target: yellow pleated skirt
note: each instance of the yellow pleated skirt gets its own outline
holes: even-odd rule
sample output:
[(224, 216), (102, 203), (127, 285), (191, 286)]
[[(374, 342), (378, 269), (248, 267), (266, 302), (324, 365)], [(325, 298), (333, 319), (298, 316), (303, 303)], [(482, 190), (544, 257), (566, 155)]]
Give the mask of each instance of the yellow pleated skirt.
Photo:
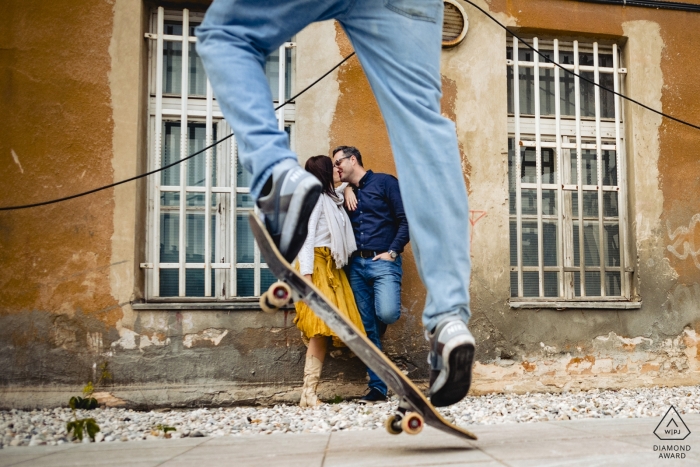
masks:
[[(312, 277), (312, 282), (339, 310), (343, 314), (365, 335), (365, 331), (355, 302), (353, 293), (343, 269), (337, 269), (329, 248), (325, 247), (314, 248), (314, 263)], [(335, 333), (303, 302), (299, 301), (295, 303), (296, 315), (294, 322), (300, 330), (305, 338), (320, 336), (332, 336), (334, 346), (345, 346)], [(299, 268), (298, 262), (296, 266), (298, 272)]]

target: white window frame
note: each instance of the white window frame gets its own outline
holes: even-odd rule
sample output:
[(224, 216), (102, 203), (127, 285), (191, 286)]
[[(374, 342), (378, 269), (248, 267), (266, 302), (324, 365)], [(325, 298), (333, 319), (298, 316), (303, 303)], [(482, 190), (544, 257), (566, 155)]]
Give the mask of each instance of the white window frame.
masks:
[[(512, 48), (512, 59), (505, 60), (512, 75), (513, 112), (508, 114), (508, 137), (514, 140), (515, 214), (509, 214), (510, 222), (516, 221), (517, 265), (510, 266), (511, 273), (517, 273), (517, 291), (511, 291), (510, 305), (514, 308), (534, 308), (549, 305), (559, 308), (587, 308), (598, 305), (603, 308), (639, 308), (638, 304), (630, 302), (632, 269), (629, 265), (630, 256), (627, 227), (626, 157), (621, 97), (614, 95), (614, 119), (601, 118), (600, 87), (594, 86), (595, 116), (591, 118), (581, 117), (581, 89), (579, 76), (574, 76), (575, 102), (575, 117), (562, 116), (560, 108), (560, 79), (565, 72), (552, 63), (547, 63), (535, 52), (531, 62), (519, 60), (518, 49), (527, 47), (515, 37), (509, 36), (507, 42)], [(573, 52), (574, 64), (562, 66), (577, 73), (593, 71), (595, 83), (599, 83), (600, 72), (613, 74), (614, 92), (621, 92), (626, 71), (620, 64), (620, 51), (618, 45), (602, 46), (596, 42), (581, 44), (575, 40), (560, 44), (559, 40), (541, 40), (536, 37), (525, 40), (536, 49), (553, 51), (554, 62), (559, 63), (559, 52), (565, 49)], [(574, 267), (574, 244), (572, 222), (577, 221), (579, 226), (584, 226), (583, 211), (583, 192), (596, 192), (598, 196), (598, 216), (599, 266), (586, 266), (583, 228), (579, 229), (579, 265)], [(606, 266), (604, 224), (614, 219), (603, 218), (603, 194), (612, 191), (618, 192), (618, 209), (620, 266)], [(540, 115), (540, 71), (543, 67), (554, 70), (555, 113), (553, 117)], [(525, 115), (520, 113), (519, 72), (520, 67), (534, 68), (534, 115)], [(523, 266), (522, 234), (523, 216), (528, 222), (537, 222), (538, 266)], [(557, 266), (544, 266), (543, 220), (557, 221)], [(536, 183), (522, 183), (520, 147), (534, 148), (536, 159)], [(597, 185), (582, 185), (582, 150), (595, 150), (597, 165)], [(617, 177), (617, 186), (602, 186), (602, 155), (605, 150), (615, 150)], [(550, 185), (542, 182), (542, 148), (551, 148), (554, 152), (556, 166), (554, 183)], [(536, 190), (537, 202), (537, 213), (531, 220), (522, 214), (522, 189)], [(524, 297), (523, 272), (537, 272), (539, 277), (539, 297)], [(542, 189), (556, 190), (557, 209), (556, 216), (543, 215)], [(545, 297), (544, 275), (548, 271), (558, 271), (558, 297)], [(570, 165), (564, 162), (564, 151), (576, 150), (577, 172), (577, 184), (569, 184), (566, 175)], [(600, 272), (600, 295), (586, 296), (585, 272)], [(620, 295), (606, 296), (606, 271), (620, 272)], [(599, 67), (599, 51), (613, 54), (613, 68)], [(579, 65), (579, 51), (593, 52), (594, 66)], [(578, 197), (578, 216), (573, 220), (571, 204), (565, 202), (566, 195)], [(574, 288), (574, 272), (580, 276), (580, 295), (576, 296)]]
[[(230, 182), (224, 187), (212, 180), (213, 149), (205, 150), (205, 186), (187, 186), (188, 162), (180, 164), (180, 185), (167, 186), (161, 185), (161, 172), (148, 178), (148, 213), (146, 243), (146, 261), (140, 265), (146, 272), (146, 301), (167, 302), (250, 301), (261, 294), (261, 271), (268, 269), (256, 243), (253, 247), (253, 262), (236, 262), (236, 217), (242, 214), (245, 220), (253, 207), (237, 207), (236, 197), (250, 194), (250, 187), (237, 186), (237, 144), (234, 136), (217, 146), (217, 176)], [(161, 167), (164, 121), (187, 122), (187, 126), (180, 124), (180, 157), (188, 157), (188, 124), (203, 123), (206, 128), (205, 147), (213, 143), (213, 133), (216, 126), (218, 140), (230, 134), (231, 129), (226, 122), (214, 96), (208, 78), (206, 84), (206, 97), (189, 95), (189, 44), (196, 43), (196, 37), (189, 35), (190, 22), (202, 22), (204, 14), (185, 10), (167, 10), (162, 6), (151, 12), (150, 31), (144, 35), (149, 41), (149, 104), (148, 159), (149, 171)], [(179, 214), (178, 262), (166, 263), (160, 261), (161, 211), (161, 193), (180, 193), (179, 206), (171, 210)], [(163, 95), (163, 54), (164, 42), (182, 42), (182, 71), (180, 95)], [(204, 263), (186, 263), (187, 245), (187, 214), (195, 210), (204, 210)], [(160, 297), (160, 272), (166, 269), (179, 269), (178, 297)], [(204, 269), (204, 297), (186, 296), (186, 269)], [(295, 105), (291, 103), (276, 112), (280, 129), (286, 129), (290, 134), (290, 143), (293, 147)], [(237, 272), (243, 269), (254, 269), (254, 292), (252, 296), (239, 296), (237, 288)], [(275, 105), (286, 100), (286, 59), (281, 58), (279, 69), (279, 101), (274, 101)], [(182, 21), (182, 35), (164, 35), (164, 21)], [(205, 205), (197, 208), (187, 205), (187, 194), (204, 193)], [(286, 57), (287, 50), (291, 50), (294, 65), (294, 42), (286, 42), (279, 48), (280, 57)], [(229, 195), (219, 197), (216, 207), (211, 205), (212, 194)], [(214, 293), (212, 293), (212, 271), (216, 271)], [(212, 228), (216, 230), (215, 241), (211, 241)], [(216, 252), (216, 260), (212, 262), (212, 251)], [(212, 213), (217, 221), (212, 226)], [(292, 81), (295, 74), (291, 68)]]

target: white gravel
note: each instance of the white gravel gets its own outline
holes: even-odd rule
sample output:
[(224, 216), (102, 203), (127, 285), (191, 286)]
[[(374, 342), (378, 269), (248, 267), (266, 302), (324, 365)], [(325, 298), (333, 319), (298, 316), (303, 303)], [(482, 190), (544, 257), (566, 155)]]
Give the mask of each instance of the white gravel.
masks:
[[(95, 418), (101, 430), (96, 437), (97, 442), (131, 441), (164, 438), (290, 433), (320, 433), (343, 430), (368, 430), (382, 428), (387, 416), (398, 403), (395, 399), (390, 402), (366, 406), (353, 402), (323, 405), (317, 409), (302, 409), (293, 405), (277, 405), (273, 407), (245, 407), (142, 412), (122, 409), (98, 409), (91, 411), (78, 411), (78, 418)], [(465, 398), (462, 402), (440, 410), (447, 419), (465, 427), (487, 424), (514, 423), (593, 418), (623, 418), (662, 417), (672, 404), (681, 414), (700, 413), (700, 386), (669, 388), (645, 388), (632, 390), (571, 392), (559, 394), (537, 393), (520, 395), (508, 394), (495, 394)], [(72, 442), (66, 432), (66, 422), (72, 419), (72, 412), (67, 407), (32, 411), (0, 411), (0, 448), (15, 446), (54, 445)], [(176, 428), (165, 435), (161, 426)]]

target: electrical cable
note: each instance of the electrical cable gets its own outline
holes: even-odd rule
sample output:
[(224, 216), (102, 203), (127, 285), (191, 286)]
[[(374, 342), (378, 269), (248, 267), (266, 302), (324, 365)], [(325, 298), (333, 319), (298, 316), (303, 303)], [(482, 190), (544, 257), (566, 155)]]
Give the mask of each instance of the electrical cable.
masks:
[[(580, 79), (631, 102), (661, 116), (696, 129), (700, 130), (700, 126), (688, 122), (664, 113), (658, 110), (652, 108), (640, 102), (625, 95), (605, 87), (566, 68), (560, 64), (552, 61), (539, 51), (529, 44), (519, 36), (505, 26), (487, 12), (470, 0), (464, 0), (488, 17), (507, 32), (512, 35), (533, 51), (543, 58), (547, 62), (552, 63), (566, 72)], [(513, 58), (517, 61), (517, 56)]]
[[(0, 211), (6, 211), (30, 208), (53, 204), (73, 199), (107, 189), (142, 178), (149, 176), (167, 169), (186, 161), (208, 150), (225, 141), (234, 135), (233, 132), (226, 136), (206, 147), (186, 157), (167, 165), (139, 175), (107, 185), (84, 192), (57, 199), (31, 204), (14, 206), (0, 207)], [(352, 52), (341, 61), (305, 88), (278, 106), (273, 110), (277, 111), (303, 94), (356, 54)]]
[(700, 5), (681, 2), (650, 0), (576, 0), (574, 1), (609, 5), (624, 6), (639, 7), (657, 9), (665, 9), (677, 11), (694, 12), (700, 12)]

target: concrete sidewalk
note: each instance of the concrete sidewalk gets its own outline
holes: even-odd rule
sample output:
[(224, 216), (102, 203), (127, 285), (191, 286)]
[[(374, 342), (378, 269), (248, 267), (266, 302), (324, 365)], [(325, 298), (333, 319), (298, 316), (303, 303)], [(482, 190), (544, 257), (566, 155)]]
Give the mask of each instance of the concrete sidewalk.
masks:
[[(188, 466), (207, 467), (230, 466), (376, 466), (393, 465), (410, 466), (465, 465), (469, 467), (494, 466), (655, 466), (700, 466), (700, 415), (693, 414), (682, 416), (691, 433), (684, 441), (660, 441), (653, 433), (661, 418), (587, 420), (477, 426), (468, 427), (479, 436), (479, 441), (467, 442), (430, 428), (415, 436), (402, 435), (393, 436), (380, 429), (369, 431), (337, 432), (322, 434), (254, 435), (237, 437), (199, 438), (130, 442), (8, 448), (0, 450), (0, 467), (19, 466), (104, 466), (165, 467)], [(685, 446), (684, 458), (659, 458), (659, 451), (653, 447), (674, 445)]]

